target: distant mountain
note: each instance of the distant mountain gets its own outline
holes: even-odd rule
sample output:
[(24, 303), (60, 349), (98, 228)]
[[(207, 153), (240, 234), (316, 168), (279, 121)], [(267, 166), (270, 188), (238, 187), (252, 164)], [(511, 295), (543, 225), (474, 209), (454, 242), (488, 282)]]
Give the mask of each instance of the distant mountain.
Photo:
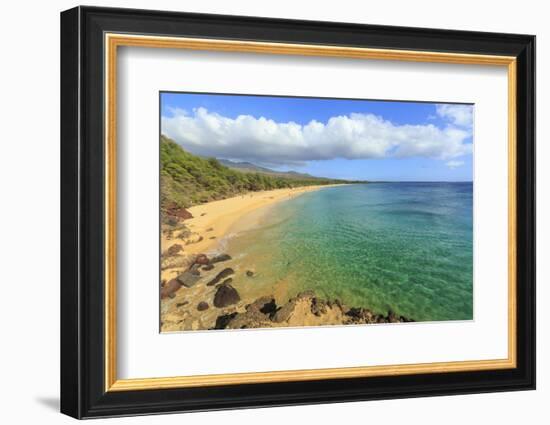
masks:
[(324, 179), (322, 178), (313, 176), (309, 174), (305, 173), (301, 173), (294, 171), (289, 171), (285, 172), (273, 170), (268, 168), (262, 167), (249, 162), (239, 162), (223, 159), (217, 159), (221, 164), (229, 168), (244, 172), (260, 173), (275, 176), (287, 178), (310, 179)]
[(244, 171), (258, 172), (267, 173), (276, 173), (276, 171), (266, 168), (258, 166), (249, 162), (239, 162), (223, 159), (217, 159), (223, 165), (227, 166), (227, 167)]

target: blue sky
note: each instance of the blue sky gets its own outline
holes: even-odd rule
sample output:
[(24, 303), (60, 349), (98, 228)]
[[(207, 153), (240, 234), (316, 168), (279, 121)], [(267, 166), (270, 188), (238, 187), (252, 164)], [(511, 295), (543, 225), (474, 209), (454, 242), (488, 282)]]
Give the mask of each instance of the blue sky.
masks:
[(161, 97), (161, 132), (176, 141), (184, 148), (196, 154), (240, 161), (247, 161), (279, 170), (294, 170), (320, 176), (350, 179), (409, 181), (472, 181), (472, 132), (473, 106), (430, 103), (252, 96), (170, 93), (162, 92)]

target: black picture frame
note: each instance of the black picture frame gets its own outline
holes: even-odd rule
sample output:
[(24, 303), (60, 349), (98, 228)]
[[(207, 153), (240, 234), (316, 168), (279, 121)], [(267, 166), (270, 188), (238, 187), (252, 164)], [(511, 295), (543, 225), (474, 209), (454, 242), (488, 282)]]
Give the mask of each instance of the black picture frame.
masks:
[[(61, 412), (76, 418), (83, 418), (321, 403), (535, 389), (535, 37), (531, 35), (474, 32), (277, 19), (90, 7), (78, 7), (61, 12)], [(104, 32), (130, 33), (289, 43), (514, 56), (517, 60), (517, 367), (512, 369), (288, 382), (111, 392), (105, 392), (104, 287), (104, 182), (105, 172), (103, 139), (104, 135)]]

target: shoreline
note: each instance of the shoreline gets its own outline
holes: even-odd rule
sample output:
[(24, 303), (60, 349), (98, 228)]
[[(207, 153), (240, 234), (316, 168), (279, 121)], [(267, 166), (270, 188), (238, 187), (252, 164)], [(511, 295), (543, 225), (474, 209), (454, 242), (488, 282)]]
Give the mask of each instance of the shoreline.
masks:
[(340, 299), (326, 299), (318, 297), (311, 288), (296, 294), (289, 290), (288, 278), (262, 282), (263, 269), (258, 270), (255, 261), (246, 260), (240, 254), (223, 245), (225, 240), (235, 234), (261, 226), (263, 217), (273, 205), (309, 192), (341, 185), (327, 185), (254, 192), (197, 206), (181, 211), (186, 217), (162, 224), (160, 305), (161, 313), (161, 332), (174, 332), (196, 330), (315, 326), (409, 322), (413, 320), (388, 311), (382, 314), (363, 306), (348, 306)]
[[(224, 240), (234, 231), (234, 227), (242, 218), (250, 213), (286, 200), (292, 199), (305, 193), (319, 190), (330, 187), (343, 186), (343, 184), (333, 184), (331, 185), (305, 186), (293, 188), (277, 189), (266, 191), (251, 192), (226, 199), (214, 201), (188, 208), (187, 210), (193, 217), (183, 220), (190, 232), (197, 235), (194, 239), (189, 239), (184, 250), (187, 254), (209, 253), (214, 252), (220, 243)], [(165, 251), (178, 242), (177, 240), (165, 238), (164, 231), (161, 237), (161, 253)], [(253, 227), (250, 223), (245, 229)], [(245, 230), (242, 225), (238, 230)]]

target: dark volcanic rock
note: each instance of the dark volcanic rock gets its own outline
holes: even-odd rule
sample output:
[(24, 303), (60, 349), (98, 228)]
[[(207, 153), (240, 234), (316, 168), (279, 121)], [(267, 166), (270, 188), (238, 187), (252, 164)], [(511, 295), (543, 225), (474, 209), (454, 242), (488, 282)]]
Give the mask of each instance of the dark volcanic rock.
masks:
[(362, 308), (352, 307), (345, 314), (351, 318), (351, 323), (372, 323), (376, 321), (376, 319), (371, 311), (367, 309)]
[(177, 302), (176, 307), (179, 308), (184, 306), (190, 303), (188, 301), (184, 301), (180, 303), (178, 303)]
[(274, 313), (277, 307), (274, 298), (271, 296), (265, 296), (258, 299), (245, 307), (246, 312), (240, 313), (233, 313), (230, 317), (224, 316), (220, 316), (217, 326), (221, 326), (223, 321), (223, 327), (229, 329), (261, 328), (272, 327), (275, 325), (270, 316)]
[(214, 257), (210, 259), (210, 264), (214, 264), (220, 262), (231, 260), (232, 258), (230, 255), (226, 254), (222, 254), (220, 255), (214, 256)]
[(161, 299), (168, 298), (168, 297), (172, 298), (172, 297), (175, 293), (175, 292), (181, 288), (181, 283), (177, 280), (176, 279), (172, 279), (164, 285), (161, 289)]
[(199, 269), (200, 265), (193, 265), (190, 269), (186, 271), (179, 275), (176, 279), (184, 286), (189, 288), (195, 285), (201, 277)]
[(327, 307), (326, 302), (315, 297), (311, 299), (311, 311), (314, 315), (319, 316), (323, 314), (327, 313)]
[(222, 308), (236, 303), (240, 301), (240, 297), (237, 291), (234, 287), (229, 284), (223, 284), (219, 286), (215, 294), (213, 303), (216, 308)]
[(247, 270), (246, 272), (246, 276), (251, 277), (253, 277), (254, 276), (254, 272), (250, 270)]
[(263, 314), (270, 315), (274, 314), (276, 312), (277, 308), (274, 297), (270, 296), (265, 296), (258, 299), (252, 303), (246, 306), (246, 311), (248, 312), (257, 311)]
[(199, 311), (203, 311), (208, 309), (209, 308), (209, 304), (207, 302), (203, 301), (201, 301), (197, 306), (197, 310)]
[(209, 264), (202, 267), (203, 272), (204, 271), (209, 271), (213, 269), (214, 267), (214, 265), (213, 264)]
[[(382, 314), (374, 314), (371, 310), (359, 307), (349, 308), (342, 304), (339, 300), (327, 301), (316, 297), (314, 291), (305, 291), (292, 298), (279, 309), (273, 296), (262, 296), (246, 306), (244, 312), (240, 309), (232, 313), (219, 316), (216, 321), (216, 329), (230, 329), (263, 328), (285, 326), (299, 322), (300, 317), (305, 314), (304, 319), (310, 313), (320, 318), (320, 323), (324, 323), (323, 316), (335, 309), (343, 315), (341, 324), (350, 324), (393, 323), (408, 321), (412, 321), (389, 310), (386, 316)], [(229, 283), (227, 278), (218, 288), (214, 298), (214, 306), (219, 307), (234, 304), (240, 300), (238, 293)], [(333, 316), (328, 316), (326, 321), (331, 321)], [(304, 306), (310, 309), (304, 311)]]
[(194, 264), (204, 265), (208, 265), (209, 264), (209, 260), (207, 256), (204, 254), (199, 254), (195, 259)]
[(239, 313), (235, 312), (234, 312), (229, 314), (221, 315), (217, 317), (214, 329), (225, 329), (230, 321)]
[(216, 277), (209, 282), (208, 281), (207, 286), (213, 286), (220, 282), (223, 279), (233, 274), (234, 274), (234, 270), (231, 268), (226, 268), (219, 272), (216, 276)]
[(355, 324), (390, 323), (413, 322), (414, 320), (407, 318), (403, 316), (399, 316), (391, 310), (388, 311), (387, 316), (385, 316), (382, 314), (375, 314), (371, 311), (364, 308), (360, 308), (354, 307), (347, 310), (345, 314), (348, 318), (347, 324)]

